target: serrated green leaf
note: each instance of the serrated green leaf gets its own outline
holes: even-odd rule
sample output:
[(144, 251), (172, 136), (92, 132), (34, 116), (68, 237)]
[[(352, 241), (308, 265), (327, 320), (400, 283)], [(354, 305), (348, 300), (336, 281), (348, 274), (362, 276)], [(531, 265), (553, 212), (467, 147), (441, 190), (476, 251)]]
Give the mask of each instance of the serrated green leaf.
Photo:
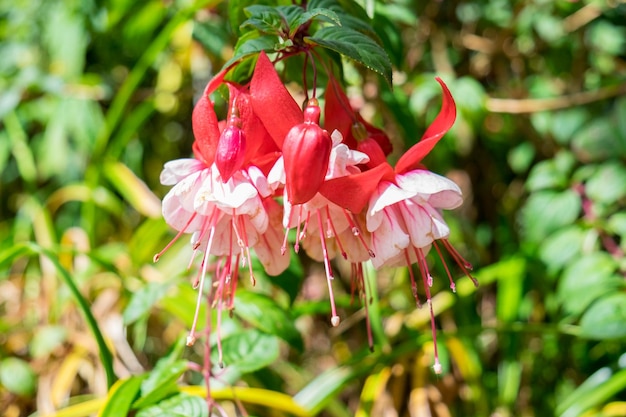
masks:
[(263, 5), (255, 5), (247, 7), (244, 11), (250, 17), (240, 25), (240, 29), (253, 28), (263, 34), (268, 34), (277, 35), (284, 31), (287, 22), (286, 21), (283, 14), (275, 7)]
[(619, 339), (626, 336), (626, 293), (615, 293), (597, 300), (585, 313), (581, 319), (580, 323), (582, 331), (581, 336), (594, 339)]
[(124, 323), (127, 325), (132, 323), (139, 319), (148, 313), (154, 304), (164, 296), (171, 285), (170, 283), (164, 283), (152, 282), (147, 284), (133, 294), (130, 301), (124, 311), (123, 314)]
[(341, 26), (323, 27), (312, 36), (305, 38), (305, 42), (330, 49), (358, 62), (383, 76), (390, 85), (392, 84), (392, 69), (390, 60), (386, 53), (374, 40), (362, 33), (350, 28)]
[[(253, 372), (271, 364), (279, 357), (279, 347), (278, 338), (272, 335), (266, 334), (254, 329), (247, 329), (239, 333), (235, 333), (222, 341), (223, 361), (223, 365), (229, 368), (233, 368), (243, 374)], [(213, 354), (218, 354), (214, 349)]]
[(323, 20), (329, 23), (334, 24), (340, 26), (342, 25), (341, 21), (338, 15), (333, 11), (329, 9), (325, 8), (318, 7), (314, 8), (308, 9), (297, 17), (293, 22), (290, 22), (290, 33), (293, 34), (300, 26), (304, 25), (313, 20)]
[(182, 393), (181, 393), (150, 407), (139, 411), (136, 415), (136, 417), (160, 417), (164, 416), (173, 417), (187, 417), (191, 416), (196, 417), (208, 417), (208, 409), (206, 400), (200, 397)]
[[(272, 35), (259, 36), (257, 32), (248, 32), (241, 37), (236, 44), (233, 57), (226, 62), (222, 68), (223, 69), (227, 68), (236, 63), (264, 51), (268, 52), (276, 50), (281, 47), (277, 43), (279, 37)], [(233, 77), (235, 81), (238, 81), (242, 74), (236, 77)], [(239, 64), (235, 69), (235, 71), (243, 65)]]
[(294, 324), (294, 320), (290, 313), (282, 308), (271, 298), (263, 294), (249, 291), (238, 291), (235, 298), (235, 305), (234, 314), (248, 322), (258, 329), (266, 333), (277, 336), (289, 343), (290, 345), (299, 350), (303, 350), (303, 341), (301, 336)]

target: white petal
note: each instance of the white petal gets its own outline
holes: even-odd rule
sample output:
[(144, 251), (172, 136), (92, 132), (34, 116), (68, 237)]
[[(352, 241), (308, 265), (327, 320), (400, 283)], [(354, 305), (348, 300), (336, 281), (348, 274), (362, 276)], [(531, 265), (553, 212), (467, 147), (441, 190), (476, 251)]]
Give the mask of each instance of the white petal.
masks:
[(390, 206), (404, 200), (413, 197), (415, 194), (406, 191), (389, 182), (383, 181), (378, 186), (377, 190), (370, 199), (370, 202), (368, 214), (372, 215), (386, 207)]
[(439, 208), (450, 209), (455, 208), (461, 205), (463, 201), (461, 191), (457, 184), (447, 178), (426, 170), (414, 170), (402, 175), (396, 176), (396, 181), (401, 188), (411, 193), (420, 195), (424, 201), (428, 201), (433, 206)]
[(382, 214), (382, 220), (378, 228), (372, 232), (372, 246), (375, 256), (372, 260), (374, 267), (378, 268), (383, 265), (386, 261), (399, 255), (405, 249), (409, 246), (410, 242), (409, 236), (404, 229), (399, 211), (394, 207), (387, 207)]
[(286, 176), (283, 157), (281, 155), (278, 159), (270, 171), (267, 178), (270, 186), (272, 190), (276, 190), (280, 185), (284, 185), (286, 181)]
[(268, 180), (260, 169), (253, 165), (248, 168), (247, 172), (251, 182), (252, 182), (262, 197), (267, 197), (271, 195), (273, 191), (270, 187)]
[(164, 168), (160, 175), (160, 182), (164, 185), (174, 185), (186, 177), (193, 173), (201, 170), (205, 168), (204, 164), (196, 159), (187, 158), (185, 159), (180, 159), (167, 162), (164, 166)]

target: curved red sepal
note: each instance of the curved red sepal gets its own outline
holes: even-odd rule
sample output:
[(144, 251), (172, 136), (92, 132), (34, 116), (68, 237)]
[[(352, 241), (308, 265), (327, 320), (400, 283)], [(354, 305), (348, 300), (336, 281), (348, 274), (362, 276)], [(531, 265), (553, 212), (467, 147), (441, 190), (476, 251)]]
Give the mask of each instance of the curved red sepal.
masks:
[(303, 122), (303, 117), (301, 109), (287, 90), (280, 79), (273, 65), (265, 53), (261, 51), (251, 81), (250, 87), (251, 101), (254, 111), (278, 146), (282, 149), (283, 142), (287, 134), (292, 127)]
[(394, 173), (392, 167), (387, 163), (383, 163), (374, 168), (360, 173), (332, 179), (324, 182), (320, 188), (319, 192), (330, 201), (345, 209), (353, 213), (360, 213), (368, 203), (371, 196), (374, 192), (381, 180), (385, 179), (394, 182)]
[(434, 147), (443, 136), (452, 126), (456, 118), (456, 108), (454, 100), (449, 90), (443, 81), (438, 76), (436, 79), (442, 87), (443, 93), (442, 106), (439, 113), (433, 122), (426, 131), (419, 142), (410, 148), (398, 161), (395, 168), (395, 172), (401, 174), (418, 167), (421, 161)]
[(220, 134), (217, 117), (212, 104), (205, 90), (205, 92), (196, 104), (192, 113), (192, 128), (195, 139), (193, 146), (193, 151), (196, 157), (208, 166), (213, 163), (217, 146), (219, 140)]
[(324, 95), (325, 102), (324, 107), (324, 126), (327, 131), (332, 133), (334, 130), (338, 130), (343, 136), (343, 143), (347, 145), (350, 149), (356, 149), (356, 142), (351, 132), (351, 127), (355, 121), (351, 106), (348, 98), (336, 79), (330, 75)]

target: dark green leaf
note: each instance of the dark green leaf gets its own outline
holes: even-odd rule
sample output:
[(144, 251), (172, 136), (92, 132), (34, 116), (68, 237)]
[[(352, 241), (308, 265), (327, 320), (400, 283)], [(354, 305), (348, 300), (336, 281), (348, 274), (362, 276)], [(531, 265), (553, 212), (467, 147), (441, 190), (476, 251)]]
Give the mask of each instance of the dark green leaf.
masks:
[(391, 63), (385, 51), (373, 40), (364, 34), (353, 29), (341, 26), (333, 26), (329, 27), (325, 27), (317, 31), (313, 36), (305, 38), (305, 42), (330, 49), (358, 62), (383, 76), (390, 85), (392, 84), (392, 72)]
[(277, 336), (288, 342), (290, 345), (299, 350), (303, 350), (303, 342), (300, 334), (294, 324), (294, 320), (290, 313), (282, 308), (271, 298), (263, 294), (249, 291), (238, 291), (235, 298), (235, 307), (234, 314), (248, 322), (263, 332)]
[[(223, 361), (223, 365), (228, 368), (234, 369), (243, 374), (253, 372), (271, 364), (279, 357), (279, 344), (278, 339), (274, 336), (263, 333), (254, 329), (248, 329), (238, 333), (234, 334), (222, 341)], [(215, 364), (217, 361), (217, 350), (212, 351)]]
[(615, 293), (597, 300), (585, 313), (581, 319), (582, 336), (594, 339), (620, 339), (626, 337), (626, 293)]
[(136, 415), (136, 417), (160, 417), (164, 416), (173, 417), (208, 417), (208, 407), (205, 399), (197, 396), (193, 396), (185, 393), (181, 393), (157, 404), (139, 411)]
[(296, 30), (301, 26), (313, 20), (323, 20), (330, 23), (340, 26), (342, 24), (337, 14), (331, 10), (326, 8), (314, 8), (310, 9), (307, 9), (304, 13), (300, 14), (297, 18), (290, 23), (290, 31), (292, 35)]

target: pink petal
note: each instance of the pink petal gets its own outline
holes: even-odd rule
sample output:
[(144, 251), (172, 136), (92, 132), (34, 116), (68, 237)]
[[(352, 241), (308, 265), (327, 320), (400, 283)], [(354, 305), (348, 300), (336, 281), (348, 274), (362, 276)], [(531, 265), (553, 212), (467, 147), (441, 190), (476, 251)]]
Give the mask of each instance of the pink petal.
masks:
[(404, 229), (400, 213), (393, 207), (389, 207), (380, 213), (381, 220), (376, 230), (372, 231), (372, 249), (377, 256), (371, 259), (375, 268), (379, 268), (389, 260), (394, 258), (403, 252), (403, 250), (409, 246), (410, 242), (409, 236)]
[(395, 168), (396, 173), (401, 174), (417, 167), (422, 160), (434, 147), (443, 136), (453, 125), (456, 117), (456, 108), (454, 100), (449, 90), (443, 81), (437, 77), (436, 79), (442, 87), (443, 93), (443, 98), (441, 110), (433, 122), (426, 131), (419, 142), (409, 149), (398, 161)]

